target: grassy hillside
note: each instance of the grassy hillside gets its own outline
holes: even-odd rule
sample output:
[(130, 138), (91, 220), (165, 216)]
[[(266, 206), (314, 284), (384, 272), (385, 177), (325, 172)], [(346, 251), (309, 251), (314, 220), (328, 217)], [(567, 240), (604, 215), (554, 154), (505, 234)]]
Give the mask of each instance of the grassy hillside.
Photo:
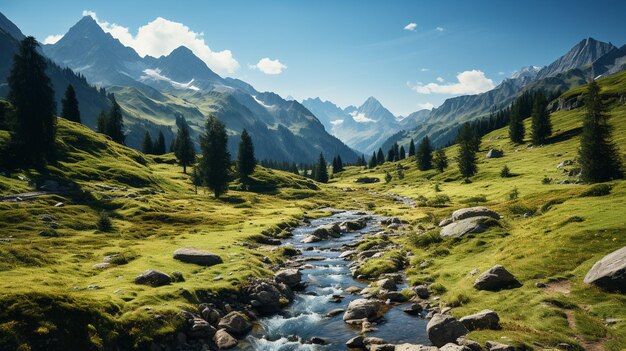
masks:
[[(457, 153), (456, 147), (445, 149), (452, 165), (443, 173), (418, 171), (413, 160), (389, 163), (371, 170), (351, 167), (331, 182), (334, 186), (367, 189), (373, 192), (403, 195), (419, 203), (416, 209), (398, 205), (376, 207), (383, 213), (398, 216), (411, 223), (413, 230), (398, 240), (414, 253), (407, 274), (410, 283), (433, 282), (441, 293), (441, 305), (454, 307), (450, 313), (459, 317), (488, 308), (497, 311), (502, 319), (503, 331), (475, 331), (469, 335), (479, 341), (500, 339), (538, 349), (553, 347), (562, 341), (590, 350), (622, 350), (626, 342), (626, 295), (607, 293), (583, 283), (583, 278), (594, 263), (605, 255), (626, 245), (626, 222), (623, 217), (626, 206), (626, 180), (610, 182), (612, 189), (609, 195), (596, 197), (582, 195), (593, 186), (578, 184), (558, 184), (563, 181), (576, 181), (566, 173), (577, 165), (556, 169), (562, 160), (576, 160), (583, 113), (582, 109), (552, 113), (554, 134), (547, 145), (533, 148), (528, 137), (524, 145), (514, 145), (509, 142), (507, 129), (496, 130), (483, 138), (478, 164), (479, 172), (468, 185), (464, 183), (452, 159)], [(471, 205), (486, 205), (505, 217), (501, 226), (461, 239), (444, 239), (437, 243), (439, 229), (436, 224), (456, 209)], [(494, 293), (475, 290), (472, 285), (476, 277), (469, 274), (474, 268), (483, 271), (496, 264), (502, 264), (523, 282), (523, 287)], [(626, 104), (612, 99), (611, 112), (615, 140), (622, 156), (626, 155)], [(599, 81), (606, 98), (626, 92), (625, 73)], [(354, 179), (364, 176), (379, 177), (382, 183), (363, 185), (354, 184)], [(484, 154), (492, 148), (504, 150), (504, 158), (486, 159)], [(503, 179), (498, 175), (506, 164), (515, 176)], [(396, 170), (399, 163), (405, 168), (404, 179), (399, 179)], [(392, 174), (393, 180), (386, 185), (384, 181), (385, 170)], [(519, 193), (518, 199), (508, 199), (513, 188)], [(569, 96), (582, 93), (582, 88), (565, 94)], [(535, 283), (545, 283), (548, 287), (542, 289), (535, 287)], [(551, 178), (550, 184), (543, 184), (543, 178)], [(419, 227), (427, 230), (421, 234), (416, 234)], [(616, 323), (608, 325), (609, 319), (616, 319)], [(527, 119), (526, 130), (530, 127)]]

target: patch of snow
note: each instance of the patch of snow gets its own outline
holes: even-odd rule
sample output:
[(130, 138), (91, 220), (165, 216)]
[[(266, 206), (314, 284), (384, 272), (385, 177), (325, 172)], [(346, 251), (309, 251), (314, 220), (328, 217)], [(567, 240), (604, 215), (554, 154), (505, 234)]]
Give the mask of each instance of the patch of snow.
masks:
[(257, 99), (256, 95), (252, 95), (252, 96), (257, 103), (266, 108), (274, 108), (274, 106), (272, 105), (267, 105), (262, 101), (258, 99)]
[(194, 79), (193, 79), (187, 83), (183, 83), (177, 82), (161, 74), (161, 69), (146, 69), (142, 72), (145, 74), (140, 77), (141, 81), (148, 80), (165, 81), (171, 85), (176, 89), (187, 89), (197, 91), (201, 90), (197, 86), (193, 85)]
[(363, 113), (359, 113), (356, 111), (354, 111), (349, 113), (352, 117), (355, 122), (362, 123), (368, 123), (375, 122), (377, 121), (368, 117)]

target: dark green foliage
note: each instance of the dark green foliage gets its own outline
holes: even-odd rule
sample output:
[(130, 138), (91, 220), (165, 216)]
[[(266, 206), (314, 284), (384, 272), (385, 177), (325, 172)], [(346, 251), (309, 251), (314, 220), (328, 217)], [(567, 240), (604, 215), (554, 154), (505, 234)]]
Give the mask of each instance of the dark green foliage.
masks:
[(400, 160), (400, 156), (399, 145), (396, 143), (394, 143), (390, 148), (388, 151), (387, 156), (387, 161), (390, 162), (394, 162)]
[(508, 199), (510, 200), (514, 200), (518, 198), (519, 196), (519, 192), (517, 188), (518, 187), (514, 187), (511, 191), (507, 196)]
[(80, 114), (79, 105), (74, 88), (71, 84), (68, 85), (66, 90), (64, 96), (61, 101), (62, 109), (61, 116), (71, 121), (81, 123), (81, 119)]
[(410, 157), (415, 155), (415, 147), (413, 139), (412, 138), (409, 145), (408, 156)]
[(383, 152), (381, 148), (379, 148), (376, 158), (377, 158), (377, 165), (381, 165), (385, 163), (385, 158)]
[(409, 243), (415, 247), (421, 248), (425, 248), (433, 244), (443, 241), (442, 237), (437, 232), (433, 231), (422, 233), (414, 233), (409, 236)]
[(623, 176), (622, 165), (619, 156), (618, 149), (612, 141), (612, 128), (609, 123), (609, 117), (606, 106), (601, 98), (600, 92), (600, 88), (594, 80), (588, 86), (587, 92), (585, 95), (585, 103), (586, 113), (583, 119), (583, 127), (580, 141), (579, 156), (579, 161), (581, 165), (581, 179), (586, 182), (594, 183), (608, 181), (614, 179), (618, 179)]
[(404, 179), (404, 169), (399, 163), (396, 168), (396, 174), (398, 178), (399, 179)]
[[(300, 176), (299, 168), (297, 164), (293, 162), (284, 161), (266, 160), (261, 160), (260, 163), (261, 166), (268, 168), (280, 170), (292, 173)], [(306, 165), (302, 164), (300, 168), (304, 170), (303, 172), (303, 176), (307, 177), (308, 175), (307, 169), (312, 167), (310, 165)]]
[(335, 157), (334, 156), (332, 163), (333, 174), (335, 174), (343, 171), (344, 170), (344, 166), (340, 156), (339, 155)]
[(159, 131), (158, 137), (153, 145), (153, 148), (152, 153), (156, 155), (162, 155), (166, 153), (165, 139), (164, 135), (162, 131)]
[(154, 150), (152, 139), (150, 134), (147, 130), (144, 135), (144, 138), (142, 144), (142, 152), (145, 154), (149, 154), (153, 153), (153, 148)]
[(384, 178), (386, 183), (389, 183), (392, 179), (392, 175), (387, 171), (385, 171), (385, 178)]
[(186, 167), (191, 165), (195, 163), (195, 157), (196, 159), (195, 151), (190, 135), (188, 125), (183, 117), (179, 125), (177, 135), (175, 140), (173, 144), (174, 153), (177, 159), (179, 164), (183, 167), (183, 173), (186, 173)]
[(117, 102), (114, 96), (111, 93), (110, 99), (112, 102), (112, 106), (106, 120), (106, 134), (111, 137), (112, 140), (120, 144), (124, 145), (125, 141), (125, 136), (123, 131), (124, 127), (123, 117), (121, 107)]
[(523, 143), (524, 136), (525, 132), (522, 115), (520, 113), (520, 107), (514, 103), (511, 108), (509, 124), (509, 136), (512, 142), (519, 144)]
[(218, 198), (223, 194), (227, 192), (228, 188), (230, 162), (230, 155), (227, 149), (228, 138), (224, 124), (215, 117), (211, 116), (206, 120), (205, 133), (200, 137), (200, 142), (203, 156), (200, 162), (200, 171), (204, 184), (214, 192), (215, 198)]
[(448, 159), (443, 149), (438, 149), (435, 153), (433, 162), (435, 167), (439, 172), (443, 172), (448, 166)]
[(243, 129), (241, 136), (240, 141), (238, 148), (238, 153), (237, 168), (239, 177), (242, 182), (246, 184), (248, 180), (250, 175), (253, 173), (256, 166), (256, 161), (254, 153), (254, 146), (251, 138), (249, 134), (246, 129)]
[(327, 163), (326, 162), (324, 157), (322, 153), (321, 152), (317, 164), (315, 168), (315, 173), (314, 180), (315, 180), (322, 183), (327, 183), (329, 178), (328, 177)]
[(545, 143), (547, 138), (552, 134), (552, 128), (550, 119), (550, 115), (547, 110), (547, 102), (543, 93), (537, 93), (534, 98), (532, 114), (532, 129), (531, 133), (532, 137), (532, 141), (534, 145), (540, 145)]
[(466, 122), (462, 127), (457, 138), (459, 145), (459, 154), (457, 157), (457, 161), (461, 175), (466, 178), (470, 177), (476, 174), (477, 170), (476, 161), (476, 152), (478, 151), (480, 140), (474, 128), (473, 128)]
[(512, 175), (508, 166), (506, 165), (505, 164), (500, 173), (500, 177), (504, 178), (508, 178), (512, 176)]
[(96, 224), (97, 229), (100, 231), (104, 232), (108, 232), (112, 230), (112, 223), (109, 217), (109, 215), (107, 211), (102, 211), (100, 214)]
[(534, 215), (537, 211), (537, 207), (529, 206), (522, 204), (517, 203), (519, 204), (514, 204), (508, 207), (508, 210), (512, 213), (516, 215), (525, 215), (530, 216)]
[(376, 152), (374, 152), (370, 159), (368, 163), (368, 168), (375, 168), (377, 165), (377, 157)]
[(404, 146), (401, 146), (399, 150), (399, 159), (402, 160), (406, 158), (406, 152), (404, 148)]
[(105, 112), (103, 111), (102, 110), (97, 118), (96, 127), (96, 131), (99, 133), (106, 134), (107, 122), (107, 117)]
[(416, 153), (417, 165), (418, 169), (423, 171), (428, 170), (432, 168), (432, 148), (428, 136), (425, 136), (422, 140), (417, 149)]
[(605, 196), (610, 194), (611, 190), (611, 186), (608, 184), (595, 184), (590, 188), (582, 193), (580, 196), (583, 197), (590, 197)]
[(199, 170), (197, 166), (194, 166), (191, 175), (191, 182), (194, 186), (194, 190), (197, 195), (197, 190), (198, 186), (202, 186), (203, 185), (202, 180), (202, 178)]
[(26, 37), (20, 44), (17, 54), (13, 57), (13, 64), (7, 80), (9, 89), (8, 100), (15, 108), (15, 120), (12, 136), (12, 151), (16, 157), (16, 161), (21, 163), (25, 166), (42, 166), (54, 157), (55, 146), (56, 124), (54, 93), (50, 79), (46, 74), (47, 62), (38, 52), (39, 43), (32, 37)]

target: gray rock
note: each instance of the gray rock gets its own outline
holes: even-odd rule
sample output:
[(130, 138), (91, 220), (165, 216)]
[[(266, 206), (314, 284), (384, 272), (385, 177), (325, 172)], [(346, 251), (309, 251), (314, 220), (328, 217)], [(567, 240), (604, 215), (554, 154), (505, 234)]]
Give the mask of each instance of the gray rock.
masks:
[(459, 345), (452, 343), (448, 343), (438, 349), (440, 350), (438, 351), (470, 351), (472, 350), (468, 347)]
[(216, 334), (216, 329), (203, 319), (202, 318), (194, 317), (191, 322), (191, 327), (187, 334), (191, 338), (195, 338), (208, 339), (212, 338)]
[(301, 240), (301, 243), (312, 243), (322, 241), (323, 239), (317, 236), (310, 234), (312, 235), (308, 235)]
[(62, 202), (59, 202), (55, 204), (54, 207), (63, 207), (66, 205)]
[(148, 285), (154, 287), (156, 287), (170, 284), (172, 280), (170, 276), (163, 272), (156, 270), (147, 270), (138, 276), (134, 280), (135, 284)]
[(416, 294), (419, 298), (424, 299), (428, 299), (430, 296), (430, 292), (427, 285), (422, 284), (411, 288)]
[(469, 332), (462, 323), (461, 323), (452, 316), (438, 313), (437, 312), (427, 324), (427, 335), (432, 344), (438, 347), (441, 347), (448, 343), (453, 343), (460, 337), (465, 335)]
[(339, 237), (341, 233), (341, 230), (339, 224), (335, 223), (331, 223), (331, 224), (322, 225), (316, 228), (312, 235), (316, 236), (320, 238), (325, 239), (331, 237)]
[(486, 231), (488, 227), (485, 222), (492, 217), (483, 216), (479, 216), (460, 220), (453, 222), (447, 225), (441, 229), (440, 234), (443, 237), (460, 237), (470, 233), (480, 233)]
[(363, 336), (360, 336), (360, 335), (353, 338), (352, 338), (346, 342), (346, 346), (349, 348), (360, 348), (364, 347), (363, 340)]
[(328, 342), (322, 338), (318, 337), (312, 337), (310, 341), (311, 344), (318, 345), (324, 345)]
[(564, 167), (573, 165), (575, 163), (571, 160), (564, 160), (558, 164), (556, 168), (559, 169), (564, 168)]
[(395, 351), (436, 351), (440, 350), (437, 347), (433, 346), (427, 346), (416, 344), (402, 343), (404, 344), (399, 344), (395, 346)]
[(379, 288), (392, 291), (396, 291), (397, 290), (397, 286), (395, 281), (393, 279), (385, 278), (387, 279), (382, 279), (377, 282), (376, 284)]
[(217, 255), (204, 250), (199, 249), (192, 247), (185, 247), (187, 248), (182, 248), (175, 251), (173, 257), (174, 259), (182, 261), (182, 262), (191, 263), (204, 266), (212, 266), (223, 262), (221, 258)]
[(97, 269), (106, 269), (110, 267), (111, 267), (111, 263), (107, 262), (101, 262), (103, 263), (98, 263), (93, 265), (92, 268)]
[(373, 344), (375, 345), (370, 345), (369, 350), (370, 351), (395, 351), (395, 345), (391, 344)]
[(486, 347), (488, 351), (515, 351), (515, 348), (512, 346), (492, 341), (487, 341), (486, 343)]
[(487, 158), (499, 158), (503, 156), (503, 152), (500, 150), (495, 149), (491, 149), (487, 152), (486, 157)]
[(346, 310), (339, 308), (335, 309), (334, 309), (328, 312), (327, 312), (326, 316), (329, 317), (333, 317), (340, 314), (344, 312)]
[(461, 337), (457, 339), (456, 343), (459, 345), (466, 346), (472, 351), (483, 351), (483, 349), (481, 345), (477, 342), (472, 340), (465, 337)]
[(495, 265), (487, 271), (481, 274), (476, 280), (474, 284), (474, 287), (479, 290), (498, 291), (504, 289), (518, 288), (522, 285), (514, 276), (501, 265)]
[(386, 342), (384, 340), (384, 339), (376, 337), (365, 337), (363, 340), (363, 342), (364, 346), (368, 347), (372, 345), (379, 345), (386, 344)]
[(403, 313), (404, 312), (410, 315), (417, 315), (421, 313), (423, 309), (423, 308), (420, 304), (414, 303), (407, 308), (403, 309)]
[(376, 300), (361, 299), (357, 299), (350, 302), (345, 313), (344, 312), (343, 321), (361, 319), (366, 319), (370, 320), (378, 316), (381, 306), (380, 302)]
[(499, 321), (499, 317), (497, 313), (491, 310), (483, 310), (481, 312), (463, 317), (459, 320), (467, 329), (471, 331), (478, 330), (495, 330), (500, 329)]
[(600, 260), (596, 262), (586, 275), (583, 281), (588, 284), (592, 284), (604, 289), (612, 291), (619, 291), (626, 294), (626, 247), (621, 248), (605, 256)]
[(246, 316), (238, 312), (234, 311), (228, 314), (220, 319), (218, 324), (218, 328), (226, 330), (229, 334), (238, 335), (243, 335), (250, 331), (252, 327), (252, 325)]
[(366, 226), (366, 222), (363, 218), (355, 221), (345, 221), (340, 224), (340, 229), (343, 231), (349, 232), (359, 230), (365, 227)]
[(452, 223), (453, 222), (451, 218), (446, 218), (439, 222), (438, 226), (440, 227), (444, 227)]
[(468, 218), (477, 217), (490, 217), (496, 219), (501, 219), (500, 215), (484, 206), (477, 206), (475, 207), (465, 208), (457, 210), (453, 212), (451, 217), (452, 221), (456, 221)]
[(224, 329), (219, 329), (215, 334), (213, 338), (214, 341), (218, 349), (229, 349), (233, 348), (238, 345), (238, 340), (231, 335)]
[(297, 269), (285, 269), (280, 271), (275, 274), (275, 279), (279, 282), (281, 282), (293, 289), (299, 286), (301, 282), (302, 277), (300, 271)]

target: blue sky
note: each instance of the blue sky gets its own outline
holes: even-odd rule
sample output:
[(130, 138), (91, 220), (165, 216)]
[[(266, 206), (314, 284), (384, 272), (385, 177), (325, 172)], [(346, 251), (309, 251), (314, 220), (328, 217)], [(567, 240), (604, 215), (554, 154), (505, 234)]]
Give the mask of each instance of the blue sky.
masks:
[[(620, 46), (626, 43), (626, 1), (333, 1), (114, 1), (64, 1), (0, 0), (0, 11), (21, 28), (23, 32), (44, 41), (46, 37), (65, 33), (87, 10), (95, 12), (99, 22), (118, 25), (117, 30), (126, 31), (129, 40), (137, 40), (138, 51), (159, 52), (170, 49), (137, 37), (137, 30), (144, 25), (146, 38), (155, 38), (150, 31), (175, 29), (194, 33), (178, 33), (189, 40), (200, 39), (211, 49), (203, 49), (201, 42), (194, 41), (205, 54), (203, 59), (220, 74), (245, 80), (261, 91), (274, 91), (285, 97), (290, 95), (299, 100), (308, 97), (320, 97), (343, 106), (362, 103), (368, 96), (375, 96), (396, 115), (404, 115), (429, 105), (438, 106), (447, 98), (457, 94), (486, 90), (522, 66), (548, 64), (582, 39), (590, 36)], [(164, 18), (162, 22), (154, 21), (158, 17)]]

